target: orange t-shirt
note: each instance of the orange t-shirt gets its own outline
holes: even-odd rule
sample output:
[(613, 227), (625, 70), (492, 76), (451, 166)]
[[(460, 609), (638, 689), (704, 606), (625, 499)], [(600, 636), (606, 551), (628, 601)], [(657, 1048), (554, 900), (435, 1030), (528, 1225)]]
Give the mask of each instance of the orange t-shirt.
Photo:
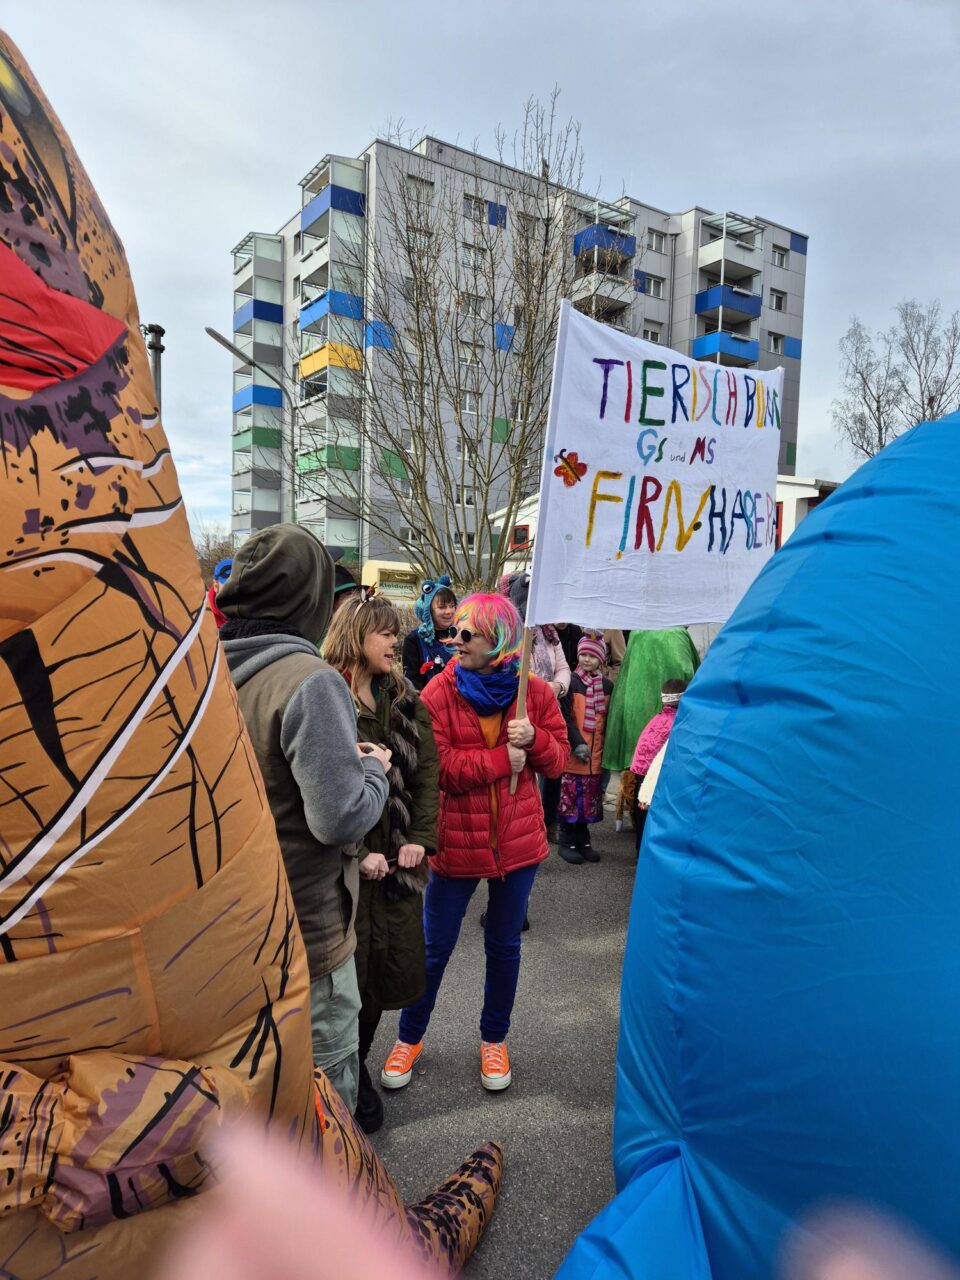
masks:
[[(492, 749), (497, 747), (501, 731), (503, 718), (501, 712), (485, 716), (480, 716), (479, 720), (484, 739), (488, 748)], [(498, 807), (497, 781), (493, 781), (489, 786), (490, 801), (492, 848), (497, 849)]]

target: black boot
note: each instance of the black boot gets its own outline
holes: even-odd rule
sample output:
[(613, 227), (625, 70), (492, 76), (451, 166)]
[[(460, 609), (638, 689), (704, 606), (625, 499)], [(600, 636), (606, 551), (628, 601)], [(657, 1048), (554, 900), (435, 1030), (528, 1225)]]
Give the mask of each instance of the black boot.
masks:
[(571, 864), (582, 864), (584, 860), (575, 843), (575, 834), (572, 823), (563, 822), (559, 823), (559, 835), (557, 851), (562, 859)]
[(589, 827), (586, 823), (578, 824), (576, 846), (578, 851), (586, 862), (595, 863), (600, 861), (600, 855), (593, 850), (590, 835), (590, 831)]
[(365, 1062), (361, 1062), (360, 1067), (357, 1108), (354, 1113), (354, 1119), (365, 1134), (373, 1134), (382, 1127), (384, 1120), (384, 1110), (381, 1097), (374, 1086)]

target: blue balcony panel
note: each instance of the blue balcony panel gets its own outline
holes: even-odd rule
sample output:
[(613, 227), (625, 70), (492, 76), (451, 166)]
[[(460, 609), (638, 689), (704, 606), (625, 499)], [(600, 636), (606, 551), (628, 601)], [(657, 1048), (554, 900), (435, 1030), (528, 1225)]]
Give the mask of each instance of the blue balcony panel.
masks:
[(801, 359), (802, 345), (801, 339), (785, 336), (783, 344), (783, 354), (787, 357), (795, 359)]
[(808, 238), (800, 234), (791, 232), (790, 237), (790, 251), (806, 256), (807, 250)]
[(646, 292), (647, 272), (638, 269), (633, 272), (634, 280), (634, 288), (635, 292), (643, 294)]
[(489, 224), (500, 229), (505, 228), (507, 223), (507, 209), (505, 205), (500, 205), (494, 202), (488, 202), (487, 205)]
[(301, 330), (306, 330), (317, 321), (330, 314), (359, 320), (363, 319), (363, 300), (358, 296), (335, 290), (328, 290), (300, 309), (299, 322)]
[(608, 251), (615, 251), (627, 259), (636, 255), (636, 237), (613, 231), (599, 224), (593, 224), (581, 230), (574, 236), (574, 254), (578, 255), (582, 252), (595, 248)]
[(388, 323), (381, 321), (369, 321), (365, 327), (365, 337), (364, 344), (366, 348), (372, 347), (377, 348), (392, 349), (394, 345), (393, 329)]
[(232, 411), (236, 413), (253, 405), (258, 405), (277, 408), (282, 408), (282, 393), (280, 388), (251, 384), (234, 393), (232, 403)]
[(726, 310), (734, 311), (742, 315), (754, 318), (759, 317), (762, 305), (762, 296), (735, 290), (732, 286), (718, 284), (698, 293), (695, 300), (695, 308), (697, 315), (716, 310), (721, 306)]
[(237, 332), (245, 325), (254, 319), (262, 320), (279, 324), (283, 324), (283, 309), (281, 305), (272, 303), (257, 299), (251, 299), (235, 312), (233, 320), (233, 331)]
[(495, 325), (495, 346), (497, 350), (504, 351), (510, 351), (513, 345), (515, 330), (515, 326), (497, 322)]
[(301, 210), (301, 231), (306, 231), (325, 213), (331, 208), (360, 217), (365, 217), (365, 198), (363, 194), (331, 183), (319, 193)]
[(741, 359), (753, 364), (759, 359), (759, 341), (752, 339), (740, 338), (724, 332), (715, 332), (694, 338), (692, 353), (694, 359), (703, 360), (712, 358), (719, 354)]

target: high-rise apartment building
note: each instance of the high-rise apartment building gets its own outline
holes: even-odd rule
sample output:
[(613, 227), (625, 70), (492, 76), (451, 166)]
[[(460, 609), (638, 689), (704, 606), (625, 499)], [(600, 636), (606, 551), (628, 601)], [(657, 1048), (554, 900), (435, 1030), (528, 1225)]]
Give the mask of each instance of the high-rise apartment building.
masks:
[[(463, 272), (482, 251), (478, 230), (503, 237), (504, 246), (524, 231), (519, 170), (428, 136), (410, 149), (378, 139), (357, 158), (327, 155), (301, 180), (301, 207), (276, 234), (249, 233), (233, 250), (234, 340), (248, 358), (235, 362), (233, 403), (233, 529), (238, 538), (284, 518), (307, 524), (325, 541), (348, 547), (356, 560), (406, 558), (363, 517), (359, 493), (389, 502), (376, 488), (384, 467), (403, 469), (403, 459), (387, 449), (373, 466), (368, 457), (370, 434), (355, 430), (373, 390), (365, 371), (392, 343), (392, 329), (372, 305), (374, 265), (396, 252), (396, 204), (389, 215), (386, 188), (406, 183), (427, 206), (436, 190), (463, 190)], [(795, 469), (807, 237), (766, 219), (696, 208), (673, 214), (627, 197), (606, 205), (573, 190), (551, 186), (551, 201), (563, 207), (565, 296), (599, 320), (708, 362), (764, 369), (785, 366), (779, 471), (791, 475)], [(509, 350), (521, 318), (517, 307), (488, 326), (493, 349)], [(497, 305), (465, 292), (459, 305)], [(509, 421), (493, 416), (492, 431), (509, 430)], [(414, 288), (397, 266), (399, 290)]]

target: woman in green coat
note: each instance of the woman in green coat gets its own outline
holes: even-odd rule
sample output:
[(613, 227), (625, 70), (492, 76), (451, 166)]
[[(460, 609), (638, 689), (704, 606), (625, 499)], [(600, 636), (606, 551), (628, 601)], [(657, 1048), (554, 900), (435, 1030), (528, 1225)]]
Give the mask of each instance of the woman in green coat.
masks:
[(407, 1006), (421, 995), (426, 981), (421, 898), (430, 872), (426, 858), (436, 852), (439, 799), (437, 752), (429, 715), (412, 686), (396, 666), (401, 620), (396, 608), (385, 598), (374, 596), (337, 611), (324, 644), (324, 657), (343, 675), (351, 689), (358, 715), (358, 741), (386, 747), (391, 753), (388, 800), (378, 823), (368, 832), (360, 847), (360, 892), (356, 920), (356, 970), (362, 1002), (359, 1024), (360, 1082), (356, 1119), (366, 1132), (375, 1132), (383, 1122), (383, 1105), (365, 1064), (382, 1012)]

